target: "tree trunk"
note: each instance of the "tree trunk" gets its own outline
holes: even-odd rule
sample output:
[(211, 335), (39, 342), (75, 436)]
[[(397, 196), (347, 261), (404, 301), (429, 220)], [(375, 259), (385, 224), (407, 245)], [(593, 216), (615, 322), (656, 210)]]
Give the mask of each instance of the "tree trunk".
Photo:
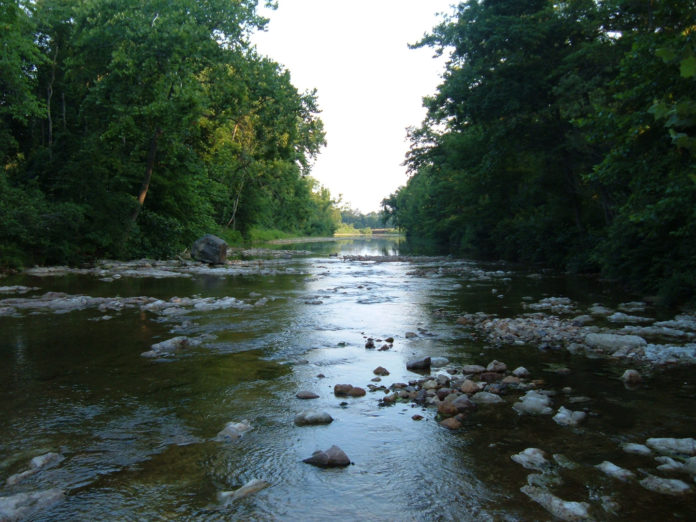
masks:
[(232, 225), (232, 230), (235, 230), (236, 220), (236, 214), (240, 198), (244, 184), (244, 179), (241, 180), (238, 191), (233, 207), (232, 215), (230, 219), (227, 224), (227, 229)]
[(163, 133), (159, 127), (154, 133), (150, 141), (150, 145), (147, 157), (145, 173), (141, 187), (138, 196), (138, 205), (134, 211), (131, 220), (131, 224), (135, 223), (141, 211), (148, 192), (153, 172), (156, 155), (159, 136)]

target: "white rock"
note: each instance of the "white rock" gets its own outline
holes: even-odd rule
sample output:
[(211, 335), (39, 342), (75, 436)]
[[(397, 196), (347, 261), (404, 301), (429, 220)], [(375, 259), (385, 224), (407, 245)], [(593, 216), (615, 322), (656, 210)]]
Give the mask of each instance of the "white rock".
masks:
[(684, 345), (674, 345), (650, 344), (645, 348), (644, 353), (645, 358), (655, 364), (662, 365), (666, 364), (681, 363), (692, 364), (696, 362), (696, 344), (692, 343)]
[(246, 419), (240, 422), (228, 422), (225, 426), (217, 435), (216, 440), (226, 442), (234, 441), (242, 437), (243, 434), (253, 429), (253, 428)]
[(519, 453), (511, 456), (511, 460), (521, 465), (527, 469), (542, 471), (548, 468), (549, 464), (548, 460), (545, 457), (545, 452), (537, 448), (527, 448)]
[(243, 498), (269, 487), (271, 484), (264, 480), (258, 479), (253, 479), (241, 487), (236, 490), (219, 492), (218, 497), (220, 501), (231, 501)]
[(440, 368), (446, 366), (451, 361), (445, 357), (431, 357), (431, 367)]
[(647, 477), (640, 481), (640, 483), (644, 488), (658, 493), (677, 496), (691, 492), (691, 487), (683, 481), (676, 479), (668, 479), (648, 474)]
[(565, 521), (571, 521), (590, 520), (589, 508), (589, 504), (585, 502), (565, 501), (553, 495), (544, 489), (534, 486), (526, 485), (519, 490), (539, 504), (551, 514), (555, 517)]
[(26, 478), (39, 472), (40, 470), (49, 468), (63, 461), (64, 457), (58, 453), (50, 452), (31, 459), (29, 469), (11, 476), (7, 479), (6, 483), (8, 486), (16, 484)]
[(646, 441), (646, 445), (660, 453), (667, 454), (680, 454), (692, 456), (696, 456), (696, 440), (692, 438), (683, 438), (679, 439), (675, 438), (651, 438)]
[(587, 413), (580, 411), (572, 411), (562, 406), (561, 406), (556, 414), (552, 419), (558, 424), (564, 426), (576, 426), (585, 419)]
[(658, 470), (666, 472), (687, 472), (685, 464), (677, 461), (669, 457), (665, 456), (659, 456), (654, 459), (660, 464), (657, 468)]
[(645, 317), (629, 315), (621, 312), (617, 312), (607, 317), (607, 320), (611, 322), (622, 323), (644, 323), (651, 322), (654, 320), (649, 318)]
[(530, 390), (525, 395), (520, 398), (520, 401), (515, 403), (512, 408), (520, 414), (543, 415), (550, 415), (553, 411), (551, 407), (552, 402), (549, 397), (534, 390)]
[(530, 374), (528, 370), (524, 367), (521, 366), (517, 368), (511, 373), (515, 376), (520, 378), (524, 378), (529, 377)]
[(626, 482), (635, 478), (635, 474), (629, 470), (620, 467), (608, 461), (601, 462), (601, 464), (594, 466), (604, 473), (609, 476), (618, 480)]
[(633, 443), (626, 443), (622, 445), (623, 451), (627, 453), (645, 456), (649, 456), (652, 455), (652, 450), (646, 446), (641, 444)]
[(602, 333), (590, 333), (585, 338), (585, 344), (596, 350), (607, 351), (605, 352), (614, 353), (620, 350), (626, 350), (633, 351), (643, 349), (647, 346), (647, 342), (642, 337), (631, 335), (622, 335)]
[(52, 489), (27, 493), (20, 493), (10, 496), (6, 496), (0, 497), (0, 520), (5, 521), (11, 521), (27, 519), (37, 512), (48, 509), (64, 499), (64, 492), (58, 488)]

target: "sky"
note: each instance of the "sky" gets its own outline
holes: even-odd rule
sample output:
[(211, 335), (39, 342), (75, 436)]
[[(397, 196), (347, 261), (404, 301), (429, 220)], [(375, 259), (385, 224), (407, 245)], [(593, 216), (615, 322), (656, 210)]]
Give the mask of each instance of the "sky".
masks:
[(406, 136), (406, 127), (419, 125), (425, 117), (422, 98), (435, 92), (444, 70), (444, 58), (433, 59), (434, 50), (430, 48), (412, 50), (407, 46), (418, 41), (442, 20), (438, 13), (450, 13), (453, 0), (278, 0), (278, 9), (274, 11), (261, 8), (260, 13), (270, 20), (265, 32), (257, 33), (253, 39), (260, 53), (268, 56), (290, 71), (292, 82), (301, 92), (316, 88), (328, 145), (321, 152), (310, 174), (330, 190), (334, 199), (342, 195), (342, 203), (366, 213), (379, 210), (381, 201), (408, 180), (403, 162), (409, 146)]

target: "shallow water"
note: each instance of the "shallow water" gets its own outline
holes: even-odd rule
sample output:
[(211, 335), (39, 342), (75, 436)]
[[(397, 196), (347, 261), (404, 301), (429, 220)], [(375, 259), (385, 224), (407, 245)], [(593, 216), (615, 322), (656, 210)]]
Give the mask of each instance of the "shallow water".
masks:
[[(560, 472), (564, 483), (552, 489), (562, 499), (588, 502), (596, 519), (696, 518), (694, 493), (677, 498), (646, 491), (635, 481), (623, 484), (592, 467), (607, 459), (638, 474), (656, 471), (654, 459), (623, 453), (622, 442), (643, 442), (650, 437), (693, 437), (696, 396), (692, 368), (655, 370), (638, 390), (627, 390), (619, 379), (626, 364), (526, 346), (491, 348), (455, 324), (459, 313), (483, 311), (503, 316), (521, 313), (523, 298), (566, 296), (583, 306), (599, 301), (611, 307), (631, 298), (593, 280), (554, 275), (530, 278), (530, 272), (501, 265), (482, 265), (445, 258), (383, 263), (342, 259), (344, 255), (395, 255), (400, 244), (387, 238), (294, 245), (312, 255), (251, 262), (226, 274), (159, 279), (126, 277), (108, 282), (89, 275), (5, 278), (0, 284), (39, 287), (23, 298), (55, 291), (95, 297), (214, 298), (235, 297), (246, 306), (208, 310), (186, 307), (171, 314), (155, 313), (136, 307), (104, 312), (94, 307), (64, 313), (30, 308), (0, 320), (0, 482), (28, 468), (30, 458), (53, 450), (66, 459), (11, 486), (0, 486), (0, 496), (57, 487), (66, 491), (65, 501), (34, 515), (35, 520), (224, 519), (267, 520), (546, 520), (552, 516), (519, 491), (530, 473), (509, 458), (529, 446), (570, 458), (580, 467)], [(366, 387), (378, 365), (392, 372), (380, 384), (407, 382), (420, 376), (406, 370), (405, 360), (418, 355), (446, 356), (453, 366), (505, 361), (510, 369), (523, 364), (549, 390), (555, 390), (554, 406), (567, 405), (569, 396), (588, 396), (589, 419), (577, 428), (561, 427), (547, 417), (518, 416), (510, 406), (520, 393), (505, 396), (506, 404), (480, 407), (457, 433), (438, 426), (435, 410), (405, 402), (381, 408), (378, 391), (356, 399), (335, 398), (332, 387), (340, 382)], [(345, 469), (319, 469), (300, 462), (316, 450), (339, 445), (354, 463)], [(141, 357), (153, 344), (180, 335), (204, 339), (201, 344), (163, 359)], [(272, 487), (227, 505), (217, 501), (217, 492), (238, 488), (255, 477), (270, 482)], [(292, 418), (304, 409), (326, 410), (336, 419), (328, 426), (296, 427)], [(236, 442), (218, 442), (213, 439), (226, 423), (245, 419), (255, 428)], [(389, 351), (365, 350), (365, 337), (384, 338), (394, 336), (394, 347)], [(602, 497), (610, 497), (621, 506), (615, 516), (602, 509)], [(294, 398), (298, 390), (314, 390), (321, 398), (307, 402)], [(467, 267), (469, 276), (449, 275), (449, 266)], [(568, 376), (552, 372), (559, 365), (572, 370)], [(693, 477), (667, 474), (693, 485)], [(410, 418), (417, 413), (425, 417), (420, 423)], [(416, 338), (405, 338), (408, 331), (419, 332)]]

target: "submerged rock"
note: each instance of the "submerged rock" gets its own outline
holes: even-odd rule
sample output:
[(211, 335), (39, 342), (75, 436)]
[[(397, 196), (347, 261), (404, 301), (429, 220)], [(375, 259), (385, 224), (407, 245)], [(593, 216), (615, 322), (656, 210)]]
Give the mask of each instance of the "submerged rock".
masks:
[(512, 408), (520, 414), (541, 415), (550, 415), (553, 411), (551, 407), (552, 402), (549, 397), (534, 390), (530, 390), (525, 395), (520, 398), (520, 401), (515, 403)]
[(619, 351), (636, 351), (644, 349), (648, 343), (641, 337), (633, 335), (621, 335), (605, 333), (590, 333), (585, 336), (585, 344), (596, 350), (603, 351), (613, 354)]
[(193, 339), (183, 336), (178, 336), (152, 345), (151, 350), (141, 353), (141, 356), (151, 358), (166, 356), (174, 352), (191, 347), (197, 346), (200, 344), (200, 340)]
[(307, 400), (319, 398), (319, 395), (311, 391), (305, 390), (304, 390), (297, 392), (296, 397), (300, 399)]
[(241, 438), (243, 434), (253, 429), (253, 428), (246, 419), (240, 422), (228, 422), (223, 429), (217, 434), (216, 439), (217, 441), (226, 442), (231, 442)]
[(546, 458), (546, 453), (538, 448), (527, 448), (519, 453), (511, 456), (511, 460), (521, 465), (526, 469), (541, 471), (543, 471), (549, 467), (549, 462)]
[(23, 520), (33, 516), (39, 512), (50, 508), (60, 502), (64, 499), (64, 492), (59, 489), (52, 489), (27, 493), (20, 493), (10, 496), (6, 496), (0, 497), (0, 520), (5, 521)]
[(564, 426), (576, 426), (586, 418), (586, 413), (581, 411), (572, 411), (562, 406), (561, 406), (556, 414), (552, 419), (558, 424)]
[(623, 451), (627, 453), (645, 456), (649, 456), (652, 454), (652, 450), (646, 446), (642, 444), (632, 443), (626, 443), (622, 445)]
[(640, 483), (644, 488), (661, 494), (671, 495), (676, 496), (686, 494), (691, 492), (691, 487), (681, 480), (664, 478), (648, 474), (646, 478), (642, 479)]
[(635, 478), (635, 474), (629, 470), (620, 467), (608, 461), (605, 461), (600, 464), (596, 465), (595, 467), (607, 475), (618, 480), (625, 482), (631, 480)]
[(269, 487), (271, 484), (264, 480), (258, 479), (253, 479), (234, 491), (225, 491), (218, 493), (218, 499), (223, 502), (237, 500), (248, 496)]
[(333, 419), (327, 412), (306, 410), (297, 415), (294, 419), (294, 423), (298, 426), (323, 425), (332, 423)]
[(487, 392), (478, 392), (473, 395), (471, 399), (474, 403), (479, 404), (496, 404), (506, 402), (498, 395), (493, 393)]
[(590, 506), (587, 502), (565, 501), (553, 495), (544, 489), (535, 486), (527, 485), (521, 488), (520, 491), (539, 504), (551, 514), (555, 517), (565, 521), (571, 521), (592, 520), (589, 511)]
[(313, 453), (311, 457), (306, 458), (302, 462), (310, 464), (319, 467), (342, 467), (350, 465), (350, 460), (344, 451), (337, 446), (333, 445), (328, 450), (324, 451), (318, 450)]
[(628, 385), (637, 385), (642, 381), (642, 377), (638, 371), (632, 369), (628, 369), (621, 375), (621, 380)]
[(9, 486), (16, 484), (24, 479), (37, 473), (43, 469), (47, 469), (56, 465), (63, 461), (65, 457), (57, 453), (50, 452), (45, 454), (32, 458), (29, 465), (29, 469), (11, 476), (7, 479), (6, 484)]

